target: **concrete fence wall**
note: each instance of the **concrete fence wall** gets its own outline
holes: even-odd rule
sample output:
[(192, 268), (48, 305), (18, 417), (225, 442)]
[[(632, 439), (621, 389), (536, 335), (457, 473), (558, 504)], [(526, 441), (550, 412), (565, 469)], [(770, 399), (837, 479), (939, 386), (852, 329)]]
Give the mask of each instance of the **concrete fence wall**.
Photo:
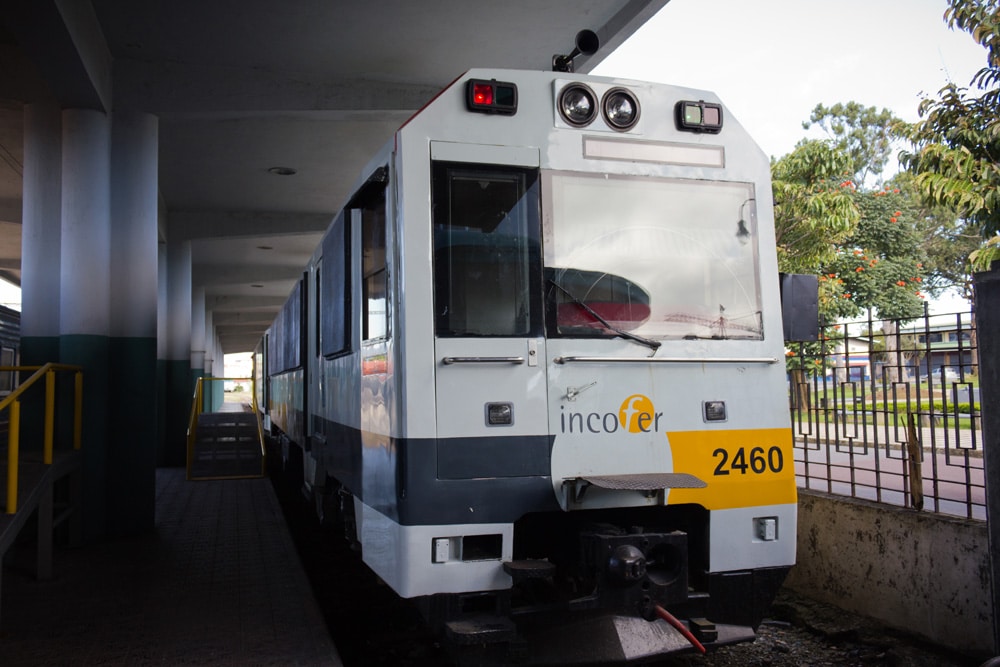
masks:
[(888, 626), (916, 634), (936, 644), (977, 657), (994, 656), (993, 624), (987, 527), (985, 522), (965, 520), (848, 498), (838, 497), (799, 489), (798, 560), (785, 585), (808, 597), (877, 619)]

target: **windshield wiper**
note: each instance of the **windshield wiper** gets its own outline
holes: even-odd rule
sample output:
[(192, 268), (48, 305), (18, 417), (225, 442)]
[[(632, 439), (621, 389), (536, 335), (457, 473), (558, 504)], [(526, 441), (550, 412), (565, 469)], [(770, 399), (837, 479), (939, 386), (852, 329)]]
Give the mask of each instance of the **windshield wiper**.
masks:
[(622, 330), (613, 326), (605, 319), (584, 302), (578, 298), (553, 279), (548, 278), (547, 281), (566, 295), (574, 304), (579, 306), (609, 330), (621, 337), (638, 343), (648, 347), (655, 351), (661, 346), (661, 342), (642, 337)]

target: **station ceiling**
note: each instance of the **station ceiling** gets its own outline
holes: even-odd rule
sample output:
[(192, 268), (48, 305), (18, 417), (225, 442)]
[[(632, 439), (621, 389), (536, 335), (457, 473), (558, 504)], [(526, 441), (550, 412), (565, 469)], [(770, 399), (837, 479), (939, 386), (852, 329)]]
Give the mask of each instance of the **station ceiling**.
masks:
[(206, 301), (225, 353), (250, 351), (283, 302), (368, 159), (410, 115), (468, 68), (550, 69), (553, 55), (571, 52), (578, 30), (597, 31), (603, 45), (596, 55), (576, 59), (576, 71), (588, 72), (669, 1), (665, 0), (430, 0), (384, 0), (377, 2), (331, 0), (4, 0), (0, 5), (0, 276), (20, 284), (23, 104), (51, 101), (65, 108), (143, 111), (159, 118), (159, 186), (162, 205), (161, 240), (192, 240), (193, 286), (205, 288)]

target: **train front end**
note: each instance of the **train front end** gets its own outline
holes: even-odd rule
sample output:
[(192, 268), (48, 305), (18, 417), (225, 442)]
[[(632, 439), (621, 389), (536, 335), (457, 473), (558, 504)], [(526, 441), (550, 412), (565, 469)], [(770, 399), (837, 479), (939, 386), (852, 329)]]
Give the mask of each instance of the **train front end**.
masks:
[[(469, 645), (530, 642), (529, 661), (609, 663), (750, 639), (795, 557), (796, 495), (786, 394), (781, 314), (768, 159), (712, 93), (676, 87), (568, 74), (474, 71), (461, 78), (398, 132), (394, 152), (399, 221), (400, 283), (408, 291), (397, 361), (409, 374), (400, 386), (408, 448), (398, 481), (400, 523), (410, 525), (406, 571), (382, 564), (404, 595), (425, 598), (453, 642)], [(418, 360), (430, 347), (434, 354), (420, 372)], [(426, 304), (413, 302), (426, 284)]]

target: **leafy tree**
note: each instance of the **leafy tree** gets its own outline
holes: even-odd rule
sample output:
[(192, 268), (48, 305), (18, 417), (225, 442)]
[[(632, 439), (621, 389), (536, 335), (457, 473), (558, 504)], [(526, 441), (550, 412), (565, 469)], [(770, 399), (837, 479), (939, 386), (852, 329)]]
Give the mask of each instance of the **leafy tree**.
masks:
[(899, 138), (894, 129), (901, 121), (887, 109), (878, 110), (874, 107), (866, 107), (854, 101), (837, 103), (829, 107), (818, 103), (811, 113), (810, 119), (802, 124), (805, 130), (815, 125), (823, 129), (836, 148), (847, 154), (850, 162), (849, 171), (858, 183), (867, 184), (872, 177), (877, 185), (882, 185), (884, 169), (892, 156), (893, 144)]
[[(881, 319), (890, 347), (895, 338), (895, 320), (917, 317), (923, 312), (923, 292), (919, 289), (924, 279), (925, 256), (920, 250), (921, 240), (916, 223), (924, 218), (917, 211), (917, 199), (893, 184), (870, 190), (864, 186), (867, 180), (880, 181), (890, 155), (894, 129), (900, 123), (890, 112), (850, 102), (829, 107), (818, 104), (805, 126), (816, 122), (828, 133), (826, 148), (847, 161), (839, 195), (849, 198), (858, 216), (853, 229), (836, 241), (831, 252), (821, 262), (821, 312), (828, 322), (836, 318), (857, 316), (863, 310), (873, 311)], [(890, 380), (895, 380), (894, 369), (890, 367)]]
[(802, 140), (790, 154), (773, 161), (771, 166), (778, 261), (780, 270), (789, 273), (815, 273), (818, 267), (832, 259), (836, 250), (836, 243), (846, 238), (856, 226), (859, 216), (848, 190), (848, 184), (842, 175), (850, 168), (847, 156), (826, 142)]
[[(854, 186), (844, 176), (849, 168), (849, 160), (845, 153), (826, 142), (802, 140), (790, 154), (772, 162), (771, 168), (779, 271), (790, 273), (815, 273), (819, 267), (836, 258), (837, 244), (852, 233), (860, 219), (849, 190)], [(824, 373), (819, 354), (820, 342), (799, 344), (797, 352), (790, 350), (785, 363), (792, 379), (791, 401), (794, 407), (807, 407), (806, 376)], [(820, 283), (820, 320), (835, 319), (828, 306), (839, 303), (830, 293), (829, 286)]]
[(901, 154), (901, 160), (915, 175), (920, 192), (932, 202), (955, 209), (986, 237), (1000, 230), (1000, 95), (1000, 3), (996, 0), (949, 0), (944, 18), (950, 27), (969, 32), (987, 51), (986, 66), (975, 75), (970, 83), (974, 90), (951, 83), (940, 90), (936, 99), (925, 99), (920, 106), (921, 121), (902, 128), (914, 148)]
[(1000, 236), (993, 236), (970, 255), (969, 260), (973, 271), (980, 272), (989, 271), (993, 262), (1000, 260)]
[[(979, 246), (980, 232), (950, 208), (933, 202), (922, 196), (916, 177), (906, 172), (893, 176), (890, 190), (902, 196), (896, 205), (905, 212), (908, 224), (918, 235), (923, 258), (924, 293), (934, 295), (953, 287), (959, 287), (966, 295), (970, 295), (971, 283), (967, 256)], [(851, 101), (827, 106), (818, 103), (803, 126), (807, 129), (814, 125), (822, 128), (834, 146), (848, 154), (853, 180), (865, 186), (883, 183), (894, 145), (902, 139), (907, 126), (887, 109), (880, 110)], [(897, 291), (888, 283), (889, 295)]]
[(966, 298), (971, 299), (971, 276), (969, 257), (980, 245), (982, 241), (978, 228), (945, 206), (936, 205), (920, 195), (914, 174), (904, 171), (894, 177), (893, 182), (907, 198), (904, 210), (913, 220), (924, 256), (924, 291), (934, 297), (951, 288), (957, 288)]
[[(922, 314), (924, 294), (921, 288), (923, 282), (924, 260), (920, 247), (921, 237), (917, 230), (913, 214), (913, 200), (905, 196), (899, 188), (887, 186), (880, 190), (855, 193), (855, 202), (862, 216), (855, 233), (841, 247), (837, 259), (828, 268), (827, 277), (832, 276), (843, 289), (843, 303), (854, 305), (856, 313), (869, 308), (883, 320), (882, 329), (886, 336), (886, 353), (892, 358), (895, 352), (897, 321), (918, 317)], [(898, 380), (895, 366), (888, 366), (889, 382)]]
[(920, 249), (921, 239), (914, 223), (913, 206), (900, 189), (887, 186), (880, 190), (851, 192), (854, 202), (860, 213), (860, 220), (854, 233), (840, 245), (835, 259), (826, 266), (823, 282), (835, 282), (843, 304), (837, 310), (837, 314), (843, 316), (857, 316), (862, 310), (871, 309), (882, 319), (908, 319), (920, 316), (923, 310), (924, 257)]
[(884, 319), (916, 317), (922, 312), (922, 293), (912, 285), (923, 283), (925, 260), (917, 224), (926, 218), (909, 190), (893, 186), (869, 190), (855, 184), (869, 174), (880, 179), (890, 155), (893, 128), (898, 121), (890, 112), (852, 102), (829, 106), (816, 105), (808, 122), (821, 124), (831, 137), (825, 141), (801, 141), (792, 153), (772, 163), (778, 243), (779, 265), (782, 270), (820, 272), (820, 308), (825, 321), (857, 316), (862, 310), (872, 310)]

